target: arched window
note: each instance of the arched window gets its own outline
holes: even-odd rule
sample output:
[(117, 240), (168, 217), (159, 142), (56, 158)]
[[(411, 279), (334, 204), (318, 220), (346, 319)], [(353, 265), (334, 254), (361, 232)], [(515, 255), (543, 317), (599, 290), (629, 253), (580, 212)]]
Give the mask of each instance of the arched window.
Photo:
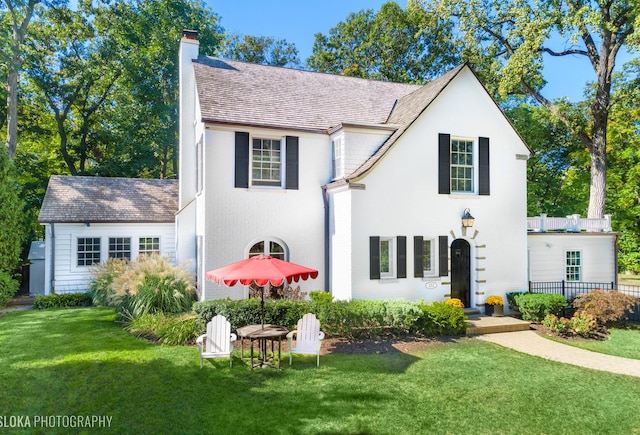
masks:
[(267, 239), (260, 240), (251, 244), (248, 253), (247, 257), (252, 257), (258, 255), (269, 255), (275, 258), (283, 260), (287, 260), (288, 254), (288, 250), (286, 244), (282, 241), (278, 239), (272, 238), (265, 238)]
[[(252, 242), (248, 248), (247, 257), (253, 257), (259, 255), (269, 255), (275, 258), (286, 261), (288, 258), (288, 247), (282, 240), (275, 238), (266, 238)], [(279, 298), (284, 288), (284, 282), (283, 285), (277, 286), (266, 286), (264, 289), (264, 298)], [(249, 286), (249, 297), (260, 297), (261, 293), (261, 289), (254, 283)]]

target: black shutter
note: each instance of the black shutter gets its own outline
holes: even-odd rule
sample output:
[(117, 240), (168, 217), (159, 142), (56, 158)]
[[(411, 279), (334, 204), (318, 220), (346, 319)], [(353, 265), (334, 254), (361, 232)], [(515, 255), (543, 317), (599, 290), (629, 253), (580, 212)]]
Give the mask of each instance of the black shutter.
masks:
[(489, 138), (481, 137), (479, 139), (479, 195), (490, 195), (490, 174), (489, 151)]
[(438, 171), (438, 194), (449, 194), (451, 189), (450, 166), (450, 134), (439, 134), (438, 151), (439, 166)]
[(449, 247), (448, 240), (448, 236), (439, 236), (439, 276), (448, 276), (448, 253)]
[(397, 236), (397, 278), (407, 278), (406, 253), (406, 236)]
[(370, 236), (370, 279), (380, 279), (380, 237), (374, 236)]
[(423, 256), (423, 236), (414, 236), (414, 277), (419, 278), (424, 277)]
[(299, 156), (298, 137), (288, 136), (286, 138), (286, 176), (285, 185), (286, 189), (298, 189), (299, 174), (298, 166)]
[(235, 187), (240, 188), (245, 188), (249, 187), (249, 134), (245, 132), (235, 132)]

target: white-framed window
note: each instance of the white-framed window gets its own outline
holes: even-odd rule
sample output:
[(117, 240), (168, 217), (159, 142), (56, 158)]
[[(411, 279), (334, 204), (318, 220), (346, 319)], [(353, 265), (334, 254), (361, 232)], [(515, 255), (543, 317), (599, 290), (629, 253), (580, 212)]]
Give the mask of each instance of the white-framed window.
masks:
[(282, 158), (283, 154), (282, 145), (282, 141), (278, 139), (271, 139), (253, 138), (251, 150), (251, 184), (254, 186), (274, 186), (278, 187), (282, 186)]
[(391, 278), (395, 277), (394, 265), (395, 263), (395, 254), (394, 237), (380, 237), (380, 278), (382, 279), (387, 278)]
[(282, 260), (286, 260), (286, 247), (274, 240), (266, 239), (268, 240), (262, 240), (255, 243), (250, 247), (248, 256), (251, 257), (259, 255), (268, 255)]
[(148, 254), (146, 255), (153, 254), (160, 254), (160, 237), (139, 237), (139, 255)]
[(435, 275), (435, 248), (436, 244), (435, 239), (429, 238), (423, 238), (422, 243), (422, 262), (423, 276), (428, 276)]
[(345, 142), (344, 135), (340, 135), (333, 139), (332, 143), (333, 163), (333, 178), (336, 179), (341, 178), (345, 176), (344, 160), (345, 156)]
[(109, 240), (108, 258), (127, 259), (131, 259), (131, 237), (110, 237)]
[(565, 274), (566, 281), (581, 281), (581, 251), (566, 251)]
[(82, 267), (100, 263), (101, 259), (101, 239), (98, 237), (79, 237), (77, 240), (77, 266)]
[(451, 140), (450, 170), (451, 192), (458, 192), (473, 193), (475, 188), (474, 183), (475, 170), (474, 165), (474, 141), (469, 139), (453, 138)]

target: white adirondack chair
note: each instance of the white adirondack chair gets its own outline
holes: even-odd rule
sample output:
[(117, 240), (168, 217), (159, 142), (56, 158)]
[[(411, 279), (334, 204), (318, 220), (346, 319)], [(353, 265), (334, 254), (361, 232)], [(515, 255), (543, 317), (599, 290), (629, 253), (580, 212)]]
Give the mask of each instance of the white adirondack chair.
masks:
[(317, 367), (319, 367), (319, 361), (321, 342), (325, 336), (324, 332), (320, 331), (320, 323), (313, 313), (307, 313), (297, 322), (297, 329), (290, 332), (286, 335), (290, 351), (290, 366), (292, 363), (292, 354), (315, 354), (317, 357)]
[(207, 325), (206, 334), (199, 336), (196, 341), (200, 350), (201, 362), (201, 369), (203, 366), (203, 359), (208, 358), (212, 358), (229, 357), (230, 367), (232, 367), (232, 359), (231, 354), (233, 350), (234, 344), (237, 338), (236, 334), (232, 333), (230, 324), (224, 316), (220, 315), (216, 315)]

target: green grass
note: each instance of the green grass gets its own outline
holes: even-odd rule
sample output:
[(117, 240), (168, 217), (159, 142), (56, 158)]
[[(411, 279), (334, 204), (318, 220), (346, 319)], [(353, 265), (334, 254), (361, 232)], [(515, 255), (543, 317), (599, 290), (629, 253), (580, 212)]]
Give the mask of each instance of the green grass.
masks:
[[(84, 431), (112, 433), (328, 434), (502, 433), (531, 434), (640, 433), (640, 379), (568, 366), (517, 353), (479, 340), (462, 338), (415, 354), (394, 353), (366, 355), (333, 354), (321, 356), (321, 369), (315, 369), (315, 357), (296, 357), (293, 368), (252, 370), (237, 357), (231, 370), (226, 359), (209, 361), (200, 369), (197, 347), (157, 346), (135, 339), (113, 322), (114, 314), (110, 310), (91, 308), (16, 312), (0, 315), (0, 416), (81, 415), (104, 415), (112, 417), (110, 429)], [(63, 433), (82, 431), (61, 428), (30, 432)]]
[(605, 340), (597, 340), (569, 341), (556, 338), (546, 337), (565, 344), (584, 349), (605, 354), (640, 360), (640, 327), (636, 326), (631, 326), (627, 329), (611, 328), (609, 338)]

